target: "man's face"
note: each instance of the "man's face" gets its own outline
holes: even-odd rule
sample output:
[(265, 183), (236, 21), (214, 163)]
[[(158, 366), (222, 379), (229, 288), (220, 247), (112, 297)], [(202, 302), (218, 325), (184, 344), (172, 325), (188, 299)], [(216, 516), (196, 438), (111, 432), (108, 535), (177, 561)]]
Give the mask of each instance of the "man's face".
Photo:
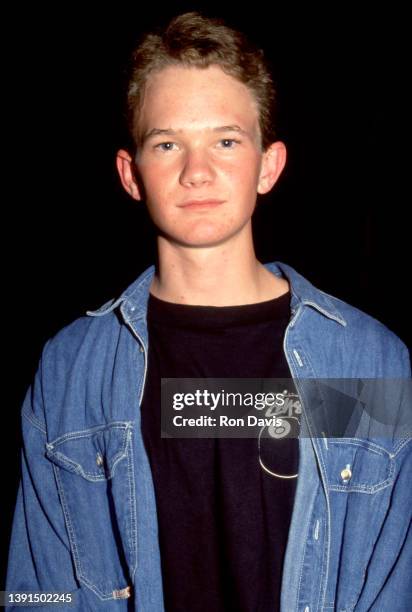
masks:
[(176, 244), (197, 247), (219, 244), (246, 230), (255, 206), (257, 193), (269, 191), (260, 181), (263, 170), (257, 104), (247, 87), (215, 66), (203, 69), (172, 66), (152, 75), (147, 84), (138, 126), (140, 144), (136, 159), (137, 169), (144, 188), (144, 195), (151, 217), (166, 239)]

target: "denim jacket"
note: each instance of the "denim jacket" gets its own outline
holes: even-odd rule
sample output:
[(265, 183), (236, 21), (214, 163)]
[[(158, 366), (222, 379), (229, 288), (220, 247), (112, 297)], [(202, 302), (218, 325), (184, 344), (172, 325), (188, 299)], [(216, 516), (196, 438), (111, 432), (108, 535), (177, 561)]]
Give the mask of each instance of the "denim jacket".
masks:
[[(148, 337), (145, 312), (154, 268), (147, 269), (120, 297), (68, 325), (46, 343), (35, 379), (29, 390), (22, 409), (23, 448), (21, 481), (18, 493), (11, 540), (7, 584), (7, 591), (72, 592), (75, 604), (66, 610), (162, 612), (163, 608), (162, 582), (153, 479), (140, 428), (140, 408), (147, 367)], [(412, 505), (411, 437), (358, 435), (335, 437), (314, 434), (310, 419), (311, 398), (303, 382), (309, 379), (410, 379), (408, 351), (401, 341), (381, 323), (349, 305), (318, 290), (292, 268), (279, 262), (266, 265), (276, 275), (288, 278), (291, 288), (291, 317), (284, 338), (284, 352), (301, 399), (303, 414), (299, 444), (300, 453), (299, 474), (283, 572), (281, 612), (316, 612), (334, 610), (338, 612), (395, 611), (404, 612), (412, 609), (410, 518)]]

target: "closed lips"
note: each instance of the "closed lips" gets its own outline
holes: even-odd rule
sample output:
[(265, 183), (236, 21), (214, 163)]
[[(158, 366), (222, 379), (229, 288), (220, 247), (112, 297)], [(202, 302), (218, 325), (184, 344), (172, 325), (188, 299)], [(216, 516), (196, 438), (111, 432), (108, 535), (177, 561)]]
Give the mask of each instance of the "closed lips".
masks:
[(223, 201), (217, 200), (191, 200), (193, 201), (188, 201), (181, 204), (180, 207), (184, 207), (183, 208), (191, 206), (214, 206), (223, 203)]

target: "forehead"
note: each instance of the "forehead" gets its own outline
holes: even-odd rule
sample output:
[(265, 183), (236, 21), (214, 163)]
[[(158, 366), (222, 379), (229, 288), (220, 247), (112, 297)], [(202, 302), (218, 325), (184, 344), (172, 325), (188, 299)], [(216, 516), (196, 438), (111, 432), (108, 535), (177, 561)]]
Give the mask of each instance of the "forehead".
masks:
[(233, 77), (227, 74), (219, 66), (210, 66), (204, 69), (194, 67), (170, 66), (151, 75), (146, 84), (144, 97), (139, 116), (139, 132), (154, 128), (191, 129), (211, 128), (221, 125), (237, 124), (248, 130), (258, 130), (258, 107), (252, 92), (242, 83)]

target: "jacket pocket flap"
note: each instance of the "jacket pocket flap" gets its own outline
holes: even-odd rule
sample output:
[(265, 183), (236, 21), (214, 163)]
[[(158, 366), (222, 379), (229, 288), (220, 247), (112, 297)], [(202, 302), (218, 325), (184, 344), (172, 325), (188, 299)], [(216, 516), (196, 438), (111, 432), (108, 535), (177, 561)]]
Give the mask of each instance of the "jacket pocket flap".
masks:
[(362, 439), (343, 439), (329, 439), (328, 464), (327, 474), (330, 490), (345, 492), (355, 492), (374, 493), (392, 484), (394, 475), (394, 460), (390, 453), (375, 443)]
[(114, 476), (117, 466), (127, 455), (127, 444), (131, 434), (132, 424), (128, 422), (115, 422), (86, 430), (67, 433), (50, 443), (46, 444), (46, 456), (56, 465), (70, 472), (77, 474), (90, 481), (108, 480)]

